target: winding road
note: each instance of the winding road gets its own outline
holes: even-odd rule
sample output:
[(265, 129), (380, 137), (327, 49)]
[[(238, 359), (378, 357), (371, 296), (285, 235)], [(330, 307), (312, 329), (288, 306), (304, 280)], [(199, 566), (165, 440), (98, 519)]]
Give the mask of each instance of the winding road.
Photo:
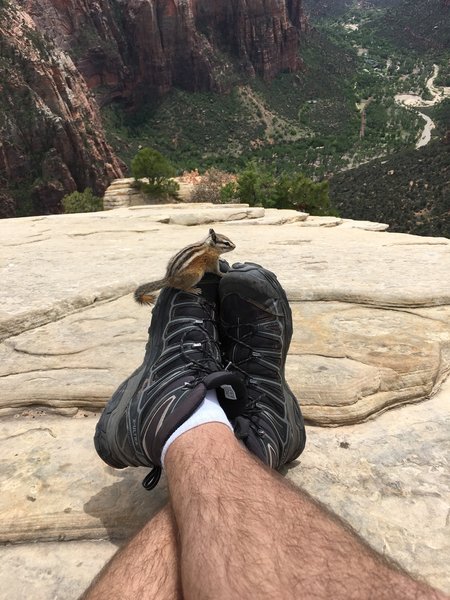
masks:
[[(395, 97), (396, 102), (410, 108), (422, 108), (436, 105), (446, 98), (450, 96), (450, 87), (442, 87), (438, 88), (434, 86), (434, 82), (439, 72), (439, 67), (435, 64), (433, 67), (433, 75), (426, 81), (426, 86), (433, 98), (430, 100), (423, 100), (420, 96), (409, 94), (397, 94)], [(425, 120), (425, 127), (416, 145), (416, 149), (422, 147), (428, 144), (431, 139), (431, 131), (435, 128), (435, 124), (430, 117), (419, 111), (416, 112)]]

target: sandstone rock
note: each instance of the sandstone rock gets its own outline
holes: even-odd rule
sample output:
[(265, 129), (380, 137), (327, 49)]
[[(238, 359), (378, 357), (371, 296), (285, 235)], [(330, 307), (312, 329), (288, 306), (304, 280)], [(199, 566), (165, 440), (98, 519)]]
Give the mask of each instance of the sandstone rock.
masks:
[(145, 204), (145, 196), (137, 189), (133, 187), (134, 178), (126, 178), (122, 179), (117, 179), (112, 182), (106, 190), (103, 197), (103, 206), (104, 210), (110, 210), (119, 208)]
[(289, 470), (288, 476), (295, 484), (304, 489), (352, 526), (370, 545), (386, 557), (396, 560), (404, 569), (450, 594), (450, 573), (448, 569), (450, 554), (450, 525), (448, 517), (450, 508), (450, 380), (440, 394), (428, 402), (392, 411), (364, 424), (333, 429), (309, 428), (306, 449), (297, 466)]
[[(215, 204), (208, 202), (197, 202), (195, 203), (166, 203), (162, 205), (151, 205), (130, 207), (130, 211), (136, 211), (140, 210), (147, 211), (153, 211), (163, 210), (169, 219), (173, 211), (189, 211), (206, 209), (215, 210), (235, 208), (241, 209), (250, 207), (249, 205), (244, 203), (237, 203)], [(120, 215), (127, 216), (133, 214), (128, 211), (122, 211)]]
[[(88, 89), (84, 80), (68, 55), (59, 48), (45, 41), (41, 36), (42, 29), (35, 23), (26, 10), (15, 3), (10, 3), (7, 10), (2, 10), (0, 30), (5, 59), (0, 66), (0, 77), (9, 84), (2, 89), (2, 101), (7, 109), (8, 119), (2, 123), (2, 140), (3, 148), (0, 154), (0, 171), (5, 182), (14, 182), (14, 186), (30, 184), (37, 179), (42, 178), (38, 185), (34, 184), (34, 196), (37, 212), (61, 212), (61, 198), (75, 189), (92, 188), (96, 193), (102, 194), (111, 178), (121, 176), (123, 165), (114, 155), (105, 138), (98, 107), (89, 95)], [(50, 37), (53, 41), (55, 32), (49, 22)]]
[(165, 483), (160, 484), (151, 494), (142, 487), (141, 482), (150, 469), (143, 468), (119, 470), (108, 467), (97, 456), (92, 442), (97, 417), (54, 418), (42, 416), (0, 421), (1, 465), (3, 476), (0, 486), (1, 491), (0, 542), (51, 541), (128, 538), (161, 507), (166, 497)]
[(74, 600), (79, 597), (93, 579), (117, 549), (117, 542), (113, 543), (108, 541), (80, 541), (82, 542), (40, 543), (0, 546), (0, 558), (2, 566), (2, 588), (7, 591), (8, 600), (23, 600), (30, 597), (31, 589), (33, 600), (46, 600), (63, 598), (67, 600)]
[(284, 209), (285, 210), (269, 209), (266, 208), (262, 217), (249, 221), (232, 221), (232, 225), (240, 225), (238, 224), (247, 225), (283, 225), (288, 223), (292, 223), (300, 221), (305, 221), (309, 215), (307, 213), (303, 213), (299, 211)]
[(179, 198), (183, 201), (188, 203), (191, 199), (195, 188), (194, 184), (185, 182), (178, 182), (179, 187), (178, 194)]
[(341, 226), (343, 228), (353, 228), (362, 229), (368, 231), (386, 231), (389, 227), (389, 225), (384, 223), (377, 223), (369, 221), (357, 221), (350, 219), (343, 219)]
[(207, 211), (197, 212), (185, 212), (178, 214), (174, 214), (169, 218), (169, 223), (175, 225), (180, 225), (189, 226), (207, 224), (216, 222), (249, 219), (256, 219), (264, 216), (264, 208), (247, 208), (243, 207), (229, 208), (224, 207), (220, 210), (215, 209), (209, 212)]
[(204, 0), (197, 2), (176, 0), (169, 4), (163, 0), (128, 2), (121, 5), (120, 19), (106, 0), (100, 0), (88, 8), (81, 0), (75, 0), (69, 7), (44, 0), (32, 0), (27, 3), (28, 12), (42, 31), (47, 33), (64, 50), (73, 52), (77, 66), (91, 88), (97, 88), (103, 104), (118, 98), (128, 103), (141, 101), (144, 90), (151, 90), (154, 95), (166, 92), (173, 86), (191, 90), (227, 91), (234, 76), (235, 63), (239, 64), (241, 76), (258, 74), (269, 80), (281, 71), (296, 71), (300, 65), (298, 54), (302, 9), (301, 0), (278, 2), (271, 0), (262, 5), (258, 2), (240, 0), (233, 5), (223, 2), (216, 2), (212, 5)]
[(327, 216), (310, 216), (305, 220), (298, 225), (305, 227), (334, 227), (342, 224), (343, 220), (337, 217)]
[[(446, 591), (450, 591), (450, 579), (447, 568), (450, 547), (447, 517), (450, 507), (448, 494), (450, 487), (448, 460), (450, 448), (449, 427), (450, 423), (449, 398), (450, 388), (448, 384), (436, 398), (414, 407), (404, 407), (363, 424), (332, 429), (307, 427), (308, 444), (303, 456), (287, 470), (291, 480), (346, 521), (374, 548), (415, 575)], [(97, 546), (82, 540), (105, 538), (119, 542), (141, 526), (165, 499), (164, 485), (149, 493), (139, 485), (145, 469), (114, 470), (104, 466), (93, 450), (92, 436), (96, 418), (54, 419), (45, 416), (2, 421), (1, 426), (1, 462), (5, 476), (1, 483), (0, 539), (26, 542), (32, 540), (61, 540), (60, 545), (38, 545), (42, 552), (37, 554), (35, 544), (2, 548), (0, 554), (13, 573), (25, 563), (24, 576), (12, 584), (12, 598), (20, 598), (23, 582), (41, 572), (48, 553), (53, 550), (60, 560), (46, 560), (46, 579), (38, 587), (38, 593), (53, 589), (57, 582), (63, 587), (69, 583), (80, 590), (87, 586), (94, 573), (114, 550), (110, 544), (102, 544), (90, 567), (74, 569), (74, 563), (82, 566)]]
[(358, 422), (374, 414), (401, 403), (414, 402), (428, 398), (440, 385), (450, 371), (450, 321), (437, 317), (434, 311), (440, 309), (430, 309), (427, 316), (413, 314), (409, 311), (388, 310), (337, 303), (308, 302), (292, 304), (295, 326), (293, 339), (287, 364), (287, 372), (293, 388), (301, 402), (306, 418), (311, 422), (323, 425), (336, 425)]
[[(208, 225), (192, 230), (187, 227), (163, 224), (176, 215), (189, 213), (202, 214), (203, 206), (184, 205), (149, 206), (98, 213), (4, 220), (0, 221), (2, 285), (0, 289), (0, 340), (58, 318), (70, 312), (103, 300), (116, 298), (132, 291), (136, 285), (162, 275), (168, 260), (179, 248), (206, 236)], [(448, 240), (340, 228), (302, 228), (300, 223), (287, 224), (282, 227), (259, 226), (257, 244), (250, 228), (224, 223), (215, 229), (229, 236), (237, 245), (236, 251), (226, 257), (232, 262), (250, 260), (263, 263), (278, 274), (292, 301), (340, 301), (384, 307), (422, 307), (450, 304)], [(221, 214), (231, 210), (224, 207), (208, 208), (204, 210), (222, 222)], [(38, 294), (30, 294), (30, 290), (39, 290)]]
[(6, 343), (0, 345), (0, 378), (1, 382), (0, 411), (11, 412), (12, 407), (17, 411), (37, 404), (58, 409), (84, 407), (91, 410), (101, 408), (121, 381), (141, 363), (147, 337), (146, 333), (150, 316), (149, 310), (138, 306), (129, 295), (119, 300), (105, 303), (75, 313), (57, 321), (28, 331), (9, 339)]
[[(427, 317), (397, 310), (393, 311), (333, 302), (293, 302), (292, 306), (294, 321), (294, 334), (287, 363), (288, 378), (301, 403), (305, 418), (310, 422), (323, 425), (336, 425), (358, 422), (398, 404), (420, 401), (430, 396), (450, 370), (450, 314), (445, 315), (438, 309), (429, 309)], [(95, 306), (11, 338), (0, 346), (0, 376), (2, 380), (2, 394), (0, 398), (0, 414), (22, 411), (31, 406), (41, 405), (54, 410), (81, 408), (92, 410), (101, 408), (117, 386), (141, 363), (147, 336), (149, 311), (136, 305), (130, 295), (120, 299)]]
[[(308, 426), (307, 450), (287, 476), (352, 525), (373, 547), (431, 583), (450, 593), (448, 516), (450, 508), (449, 454), (450, 380), (443, 383), (450, 370), (450, 241), (443, 238), (424, 238), (344, 227), (301, 227), (298, 222), (277, 227), (261, 224), (256, 231), (247, 218), (238, 223), (220, 222), (225, 213), (250, 207), (215, 207), (205, 204), (138, 207), (91, 214), (0, 221), (0, 334), (0, 468), (4, 475), (0, 484), (0, 541), (22, 544), (0, 548), (8, 598), (20, 600), (33, 588), (33, 599), (78, 595), (115, 548), (110, 541), (96, 546), (95, 540), (113, 540), (114, 545), (132, 534), (166, 499), (165, 483), (149, 494), (140, 486), (147, 469), (112, 470), (99, 460), (91, 443), (98, 410), (118, 384), (142, 361), (150, 310), (136, 305), (129, 294), (135, 285), (162, 275), (168, 258), (182, 246), (202, 238), (210, 225), (191, 228), (168, 223), (173, 216), (211, 214), (218, 222), (216, 228), (238, 244), (229, 262), (251, 260), (263, 263), (279, 276), (291, 300), (295, 329), (287, 363), (287, 375), (310, 422), (333, 427)], [(270, 211), (268, 217), (283, 219)]]

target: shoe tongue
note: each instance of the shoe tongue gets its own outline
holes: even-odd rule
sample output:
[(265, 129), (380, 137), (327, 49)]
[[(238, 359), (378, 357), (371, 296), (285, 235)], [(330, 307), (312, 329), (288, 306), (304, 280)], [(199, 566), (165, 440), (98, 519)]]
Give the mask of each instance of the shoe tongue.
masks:
[(244, 379), (240, 373), (231, 371), (218, 371), (205, 376), (204, 383), (208, 389), (216, 389), (218, 399), (228, 418), (233, 419), (243, 412), (248, 400), (246, 383)]
[(245, 290), (248, 293), (245, 295), (237, 290), (235, 292), (224, 295), (221, 299), (223, 313), (231, 315), (238, 315), (243, 322), (257, 319), (270, 317), (273, 318), (279, 315), (278, 303), (275, 298), (265, 295), (260, 298), (254, 298), (249, 294), (252, 292), (257, 293), (257, 289), (249, 291)]
[(216, 310), (215, 305), (202, 298), (196, 297), (191, 294), (179, 294), (177, 303), (173, 305), (169, 326), (170, 330), (174, 332), (179, 328), (181, 334), (184, 334), (191, 328), (201, 333), (201, 328), (206, 329), (212, 335), (215, 329), (212, 323), (215, 319)]
[(217, 305), (219, 300), (219, 277), (216, 275), (208, 273), (204, 277), (198, 285), (202, 291), (201, 297), (206, 300), (212, 304)]

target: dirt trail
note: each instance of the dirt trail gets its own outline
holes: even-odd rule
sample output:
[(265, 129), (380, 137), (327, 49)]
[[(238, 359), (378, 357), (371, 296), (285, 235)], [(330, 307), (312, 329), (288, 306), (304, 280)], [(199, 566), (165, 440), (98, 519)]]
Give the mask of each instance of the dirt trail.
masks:
[[(241, 100), (261, 121), (265, 129), (264, 136), (265, 141), (273, 143), (277, 137), (281, 138), (286, 142), (291, 142), (305, 137), (309, 133), (296, 122), (284, 118), (279, 114), (272, 112), (259, 95), (249, 86), (242, 86), (239, 91)], [(259, 145), (263, 142), (261, 140), (257, 140), (252, 143)]]
[[(434, 82), (439, 72), (439, 65), (433, 65), (433, 75), (426, 81), (426, 86), (433, 98), (430, 100), (425, 100), (421, 97), (417, 95), (407, 94), (397, 94), (395, 97), (396, 102), (405, 106), (413, 108), (422, 108), (436, 105), (446, 98), (450, 96), (450, 87), (435, 87)], [(435, 124), (430, 117), (419, 111), (416, 112), (425, 120), (425, 127), (416, 145), (416, 149), (422, 147), (428, 144), (431, 139), (431, 131), (435, 128)]]

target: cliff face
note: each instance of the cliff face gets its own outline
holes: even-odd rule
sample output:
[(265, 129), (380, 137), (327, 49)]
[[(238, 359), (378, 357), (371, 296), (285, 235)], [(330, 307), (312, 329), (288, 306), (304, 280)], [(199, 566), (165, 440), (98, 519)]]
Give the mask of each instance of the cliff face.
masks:
[(25, 12), (14, 6), (1, 10), (0, 22), (0, 216), (13, 216), (17, 214), (46, 214), (61, 211), (60, 199), (67, 193), (90, 187), (100, 194), (112, 179), (122, 174), (122, 167), (105, 140), (97, 105), (93, 100), (85, 82), (69, 56), (40, 34), (33, 19)]
[(71, 55), (90, 88), (94, 88), (102, 103), (115, 98), (126, 99), (132, 106), (138, 104), (142, 97), (165, 93), (174, 85), (192, 91), (202, 90), (225, 91), (236, 81), (236, 75), (259, 75), (269, 80), (282, 70), (295, 70), (299, 67), (298, 50), (298, 39), (302, 16), (302, 0), (168, 0), (99, 0), (94, 3), (83, 0), (26, 0), (25, 5), (28, 12), (44, 31)]
[(0, 125), (2, 136), (0, 148), (0, 216), (10, 216), (14, 203), (20, 204), (19, 214), (59, 212), (62, 195), (89, 186), (100, 194), (111, 178), (122, 176), (122, 166), (105, 141), (98, 106), (119, 99), (131, 111), (145, 99), (161, 95), (174, 86), (191, 91), (207, 90), (225, 92), (243, 76), (259, 75), (268, 80), (281, 71), (299, 69), (298, 44), (302, 20), (302, 0), (118, 0), (20, 0), (0, 0), (0, 70), (1, 102)]

